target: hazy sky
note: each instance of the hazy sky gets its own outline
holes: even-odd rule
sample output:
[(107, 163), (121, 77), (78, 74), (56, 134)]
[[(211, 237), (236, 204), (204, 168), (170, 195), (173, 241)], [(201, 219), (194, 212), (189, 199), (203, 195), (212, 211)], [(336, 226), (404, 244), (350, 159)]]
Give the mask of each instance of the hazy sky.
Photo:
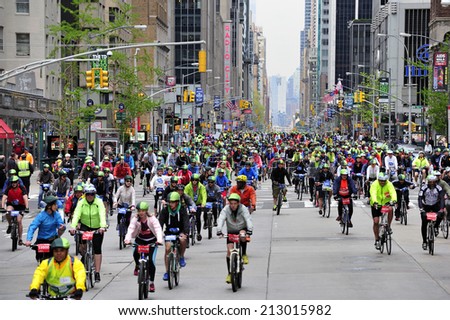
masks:
[(266, 38), (267, 44), (267, 71), (269, 76), (278, 75), (289, 77), (293, 74), (299, 65), (300, 53), (300, 32), (304, 26), (304, 0), (251, 0), (253, 13), (256, 25), (263, 27), (263, 32)]

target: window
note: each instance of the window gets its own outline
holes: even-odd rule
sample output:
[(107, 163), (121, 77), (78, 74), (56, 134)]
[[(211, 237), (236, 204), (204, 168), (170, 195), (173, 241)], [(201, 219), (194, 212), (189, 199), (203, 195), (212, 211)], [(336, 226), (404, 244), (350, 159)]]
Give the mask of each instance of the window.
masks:
[(26, 33), (17, 33), (16, 36), (16, 55), (19, 56), (30, 56), (30, 34)]
[(5, 50), (3, 48), (3, 36), (4, 38), (3, 33), (3, 28), (4, 27), (0, 26), (0, 51), (1, 51)]
[(16, 13), (28, 13), (30, 12), (29, 7), (29, 0), (16, 0)]

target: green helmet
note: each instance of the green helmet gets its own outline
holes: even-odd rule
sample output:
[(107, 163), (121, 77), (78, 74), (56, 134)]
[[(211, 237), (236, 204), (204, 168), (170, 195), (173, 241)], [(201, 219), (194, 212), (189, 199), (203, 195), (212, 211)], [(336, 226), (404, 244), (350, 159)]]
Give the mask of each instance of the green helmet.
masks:
[(178, 192), (171, 192), (169, 196), (169, 202), (178, 201), (180, 201), (180, 196)]
[(68, 240), (65, 238), (56, 238), (51, 244), (51, 249), (53, 250), (57, 248), (61, 248), (68, 249), (70, 248), (70, 244)]
[(60, 177), (63, 176), (67, 176), (67, 172), (66, 171), (62, 169), (62, 171), (61, 169), (58, 173)]
[(217, 179), (213, 176), (209, 176), (208, 178), (208, 182), (215, 182), (216, 180)]
[(185, 164), (183, 165), (182, 165), (181, 169), (183, 170), (187, 170), (188, 168), (189, 167)]
[(405, 180), (406, 176), (403, 174), (399, 174), (398, 176), (398, 180)]
[(125, 176), (125, 180), (124, 178), (125, 181), (129, 181), (133, 182), (133, 177), (129, 175)]
[(146, 211), (149, 209), (149, 205), (146, 201), (142, 201), (138, 203), (136, 207), (137, 210), (141, 210)]
[(9, 175), (16, 175), (17, 173), (18, 172), (14, 169), (10, 169), (8, 172)]
[(197, 174), (193, 174), (191, 179), (192, 181), (196, 180), (199, 181), (200, 179), (200, 174), (196, 173)]
[(45, 205), (50, 205), (54, 203), (56, 203), (56, 202), (58, 199), (58, 197), (52, 196), (48, 196), (44, 198), (43, 201), (47, 204)]
[(10, 182), (15, 182), (19, 181), (19, 177), (15, 175), (10, 178)]
[(329, 164), (325, 163), (323, 166), (323, 168), (330, 168)]
[(232, 200), (240, 202), (241, 198), (239, 195), (240, 194), (234, 193), (233, 193), (229, 195), (228, 200), (230, 201)]
[(43, 168), (50, 168), (49, 164), (45, 164), (44, 163)]
[(386, 181), (388, 180), (388, 176), (383, 173), (379, 173), (378, 176), (378, 180), (381, 181)]
[(83, 192), (84, 191), (84, 187), (81, 185), (79, 184), (75, 186), (74, 191), (75, 192), (79, 191)]
[(343, 174), (348, 175), (348, 171), (345, 169), (341, 169), (340, 171), (340, 175), (345, 175)]
[(104, 177), (104, 172), (102, 171), (101, 170), (98, 174), (99, 177)]
[(178, 183), (179, 179), (177, 176), (172, 176), (170, 180), (171, 183)]

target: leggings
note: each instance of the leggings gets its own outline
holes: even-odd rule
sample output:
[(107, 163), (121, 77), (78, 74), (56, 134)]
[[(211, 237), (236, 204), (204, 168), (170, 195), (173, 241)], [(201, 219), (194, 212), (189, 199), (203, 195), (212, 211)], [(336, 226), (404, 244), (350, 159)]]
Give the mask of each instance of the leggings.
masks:
[[(153, 282), (155, 278), (156, 268), (155, 263), (157, 252), (157, 248), (156, 246), (154, 247), (150, 247), (148, 263), (148, 270), (151, 283), (152, 282)], [(137, 268), (139, 264), (140, 255), (137, 251), (137, 245), (134, 249), (133, 256), (136, 266)], [(139, 238), (136, 238), (135, 243), (138, 245), (147, 245), (152, 242), (149, 242), (145, 241)]]

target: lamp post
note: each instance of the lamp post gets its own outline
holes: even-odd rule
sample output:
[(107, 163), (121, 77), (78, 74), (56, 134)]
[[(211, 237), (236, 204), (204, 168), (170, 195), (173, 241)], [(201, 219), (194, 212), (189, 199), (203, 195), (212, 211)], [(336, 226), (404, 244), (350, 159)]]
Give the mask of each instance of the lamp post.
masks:
[(142, 30), (147, 29), (147, 25), (127, 25), (125, 26), (121, 26), (110, 29), (108, 29), (100, 33), (96, 34), (88, 35), (89, 39), (93, 39), (99, 36), (102, 36), (108, 33), (123, 29), (140, 29)]
[(411, 90), (412, 86), (411, 67), (410, 59), (411, 57), (408, 49), (404, 42), (402, 42), (398, 36), (386, 34), (378, 33), (378, 36), (383, 37), (392, 37), (398, 40), (404, 47), (407, 54), (408, 66), (407, 64), (408, 70), (408, 106), (408, 138), (410, 144), (412, 141), (412, 94)]

